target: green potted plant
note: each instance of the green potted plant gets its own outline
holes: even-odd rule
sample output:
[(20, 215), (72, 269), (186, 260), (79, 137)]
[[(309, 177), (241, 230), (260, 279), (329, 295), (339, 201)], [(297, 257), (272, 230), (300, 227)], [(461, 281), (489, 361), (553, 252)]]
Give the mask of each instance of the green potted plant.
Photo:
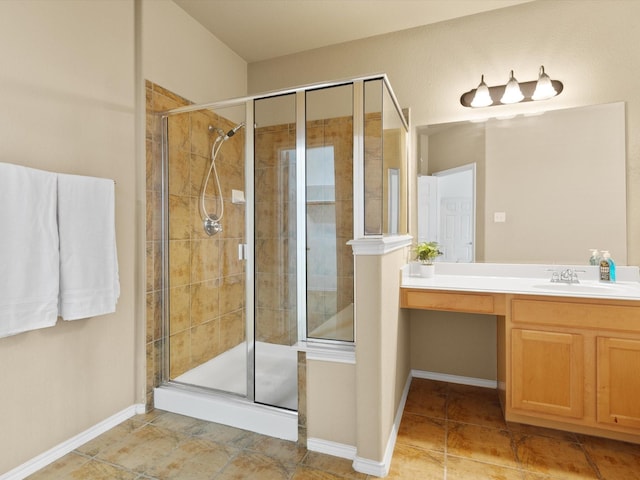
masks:
[(433, 276), (435, 268), (433, 265), (433, 260), (444, 253), (439, 248), (438, 242), (433, 241), (431, 242), (422, 242), (417, 244), (414, 249), (417, 261), (420, 262), (420, 274), (424, 277), (429, 277)]

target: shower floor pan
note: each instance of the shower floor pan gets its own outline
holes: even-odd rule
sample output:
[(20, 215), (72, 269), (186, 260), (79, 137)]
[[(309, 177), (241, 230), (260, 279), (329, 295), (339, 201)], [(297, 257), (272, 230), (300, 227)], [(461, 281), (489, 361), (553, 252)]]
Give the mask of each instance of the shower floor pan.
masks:
[[(297, 410), (297, 351), (288, 346), (256, 342), (255, 350), (256, 360), (256, 371), (255, 396), (257, 404), (240, 397), (235, 397), (214, 392), (197, 391), (170, 384), (159, 387), (154, 390), (154, 404), (155, 408), (236, 427), (279, 438), (290, 440), (297, 440), (297, 413), (289, 410)], [(174, 379), (181, 384), (191, 385), (229, 392), (242, 396), (246, 395), (246, 345), (243, 343)], [(276, 408), (269, 405), (278, 405), (284, 408)]]

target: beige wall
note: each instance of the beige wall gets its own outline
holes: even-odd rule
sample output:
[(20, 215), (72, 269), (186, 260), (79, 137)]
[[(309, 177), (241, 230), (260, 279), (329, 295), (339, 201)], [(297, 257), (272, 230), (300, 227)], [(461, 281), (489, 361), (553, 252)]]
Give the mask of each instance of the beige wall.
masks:
[(356, 445), (356, 373), (355, 365), (351, 364), (311, 360), (307, 359), (307, 387), (306, 391), (307, 399), (307, 437), (329, 441), (352, 446)]
[[(459, 95), (477, 86), (481, 73), (491, 85), (504, 83), (511, 68), (521, 81), (534, 80), (541, 64), (551, 76), (563, 81), (565, 88), (561, 95), (546, 104), (552, 109), (622, 101), (626, 101), (627, 110), (627, 215), (628, 265), (640, 265), (640, 91), (635, 80), (640, 77), (640, 36), (636, 24), (640, 11), (640, 2), (621, 0), (567, 0), (563, 1), (538, 1), (432, 25), (251, 64), (249, 68), (249, 92), (258, 92), (294, 85), (386, 71), (401, 106), (410, 107), (413, 126), (442, 123), (492, 115), (527, 112), (537, 108), (536, 102), (474, 110), (462, 107), (459, 102)], [(411, 367), (437, 371), (440, 364), (453, 366), (445, 372), (471, 377), (495, 367), (495, 341), (479, 340), (473, 331), (452, 322), (440, 331), (443, 336), (456, 336), (462, 351), (481, 349), (487, 352), (481, 368), (469, 358), (466, 368), (452, 367), (462, 363), (452, 354), (441, 358), (439, 363), (422, 362)], [(412, 333), (422, 331), (424, 348), (439, 342), (415, 322), (428, 321), (423, 312), (412, 312)], [(411, 232), (416, 233), (414, 220)]]
[(373, 255), (356, 255), (356, 283), (355, 306), (357, 318), (356, 353), (356, 400), (357, 404), (356, 425), (357, 455), (361, 458), (382, 462), (391, 430), (404, 386), (409, 374), (409, 328), (406, 311), (399, 309), (399, 295), (384, 295), (383, 292), (399, 292), (399, 270), (406, 258), (406, 250), (400, 249), (383, 256)]
[(0, 363), (2, 367), (2, 393), (0, 397), (0, 474), (5, 472), (141, 400), (136, 394), (135, 334), (135, 267), (139, 259), (135, 258), (135, 162), (134, 4), (128, 1), (10, 1), (0, 1), (0, 157), (0, 161), (53, 171), (116, 179), (116, 227), (121, 293), (115, 314), (70, 322), (59, 320), (57, 326), (0, 339)]
[(143, 32), (143, 77), (197, 103), (205, 103), (239, 97), (246, 95), (247, 85), (247, 63), (170, 0), (142, 0)]

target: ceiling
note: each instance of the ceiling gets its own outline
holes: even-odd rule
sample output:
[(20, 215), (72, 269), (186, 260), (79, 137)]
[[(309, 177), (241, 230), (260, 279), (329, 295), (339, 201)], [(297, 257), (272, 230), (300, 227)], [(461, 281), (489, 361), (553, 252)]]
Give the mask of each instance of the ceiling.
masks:
[(250, 63), (330, 45), (411, 28), (528, 2), (533, 0), (172, 0), (246, 61)]

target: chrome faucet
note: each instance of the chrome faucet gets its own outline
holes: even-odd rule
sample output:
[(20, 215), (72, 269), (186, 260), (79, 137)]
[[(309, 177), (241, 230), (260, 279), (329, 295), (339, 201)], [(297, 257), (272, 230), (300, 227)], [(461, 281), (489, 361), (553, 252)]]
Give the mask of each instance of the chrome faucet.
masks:
[(560, 271), (553, 271), (550, 282), (555, 283), (559, 283), (576, 284), (580, 283), (578, 276), (578, 272), (583, 272), (583, 270), (576, 270), (569, 268), (567, 268)]

